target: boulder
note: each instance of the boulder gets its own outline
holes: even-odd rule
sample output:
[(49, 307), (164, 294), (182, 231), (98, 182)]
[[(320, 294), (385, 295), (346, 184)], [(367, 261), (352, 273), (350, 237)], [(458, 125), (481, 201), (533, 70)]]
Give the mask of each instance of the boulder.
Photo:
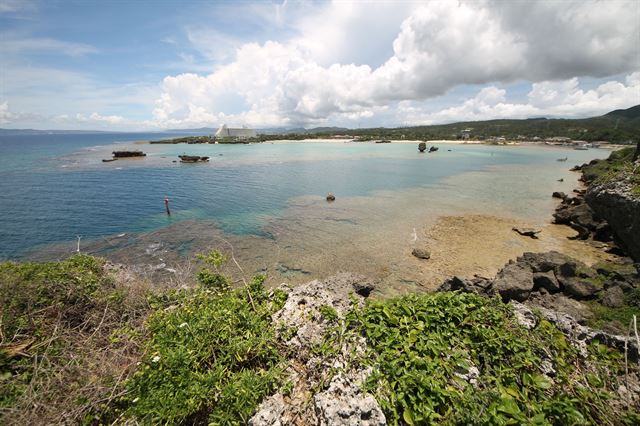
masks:
[(328, 193), (326, 197), (326, 200), (330, 202), (335, 201), (336, 197), (331, 193)]
[(564, 293), (578, 300), (583, 300), (594, 299), (601, 288), (595, 284), (589, 281), (583, 280), (576, 278), (571, 278), (563, 281), (564, 287)]
[(538, 289), (542, 288), (546, 290), (551, 293), (558, 293), (561, 289), (560, 285), (553, 272), (554, 271), (550, 270), (545, 272), (537, 272), (533, 274), (534, 289)]
[(566, 296), (562, 293), (550, 294), (534, 293), (526, 303), (536, 306), (541, 306), (554, 311), (570, 315), (580, 324), (586, 324), (588, 320), (593, 319), (593, 314), (588, 306), (581, 302)]
[(422, 142), (420, 142), (418, 146), (418, 149), (420, 153), (423, 153), (426, 149), (426, 143)]
[(431, 254), (428, 250), (419, 248), (414, 248), (412, 251), (412, 255), (418, 258), (423, 259), (429, 259), (431, 255)]
[(622, 287), (615, 285), (617, 286), (612, 286), (605, 290), (604, 295), (602, 298), (602, 304), (608, 307), (613, 308), (619, 308), (625, 305), (624, 293)]
[(477, 277), (470, 280), (454, 276), (444, 281), (437, 290), (441, 292), (450, 291), (460, 291), (468, 293), (473, 293), (485, 295), (489, 295), (493, 294), (491, 287), (492, 285), (492, 281), (485, 278)]
[(565, 199), (567, 196), (564, 192), (560, 192), (555, 191), (552, 195), (553, 198)]
[(548, 251), (550, 252), (540, 253), (525, 252), (522, 256), (517, 259), (519, 262), (528, 264), (531, 268), (533, 272), (543, 272), (552, 271), (564, 264), (571, 261), (571, 258), (556, 251)]
[(493, 290), (500, 294), (504, 302), (512, 300), (520, 302), (526, 301), (534, 287), (533, 274), (530, 268), (525, 265), (517, 263), (509, 263), (498, 273), (493, 283)]

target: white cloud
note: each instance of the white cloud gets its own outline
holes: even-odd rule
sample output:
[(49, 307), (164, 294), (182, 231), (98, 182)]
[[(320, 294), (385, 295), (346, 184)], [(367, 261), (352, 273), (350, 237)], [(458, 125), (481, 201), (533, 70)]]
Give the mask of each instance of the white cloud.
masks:
[(414, 106), (409, 102), (401, 103), (397, 110), (398, 117), (408, 124), (422, 125), (459, 121), (474, 121), (504, 118), (525, 118), (534, 116), (559, 117), (575, 117), (596, 116), (612, 110), (631, 107), (640, 103), (640, 71), (627, 76), (624, 83), (613, 81), (606, 82), (591, 90), (584, 90), (579, 87), (579, 80), (575, 78), (563, 81), (534, 83), (528, 95), (526, 103), (510, 103), (506, 101), (506, 90), (491, 86), (484, 88), (474, 97), (465, 101), (461, 105), (449, 108), (433, 113), (423, 113), (421, 109)]
[(19, 123), (25, 123), (34, 120), (42, 119), (40, 115), (31, 113), (10, 111), (8, 100), (0, 103), (0, 124)]
[[(173, 127), (220, 124), (221, 120), (232, 120), (251, 125), (303, 125), (324, 122), (332, 118), (355, 119), (396, 102), (422, 100), (442, 95), (453, 87), (468, 84), (508, 83), (517, 80), (544, 82), (534, 86), (530, 105), (513, 109), (520, 116), (558, 102), (568, 105), (581, 104), (585, 112), (592, 98), (609, 103), (608, 89), (618, 94), (620, 87), (602, 87), (594, 94), (577, 90), (577, 80), (560, 83), (547, 82), (579, 76), (601, 77), (640, 70), (640, 54), (635, 36), (640, 33), (640, 14), (634, 1), (593, 2), (542, 2), (445, 1), (422, 4), (385, 4), (332, 2), (315, 18), (306, 19), (297, 27), (302, 33), (286, 42), (269, 41), (262, 44), (245, 44), (237, 48), (234, 60), (208, 75), (182, 74), (165, 78), (162, 85), (163, 93), (155, 104), (154, 119), (158, 125)], [(365, 63), (353, 65), (348, 57), (367, 57), (353, 51), (377, 49), (382, 41), (371, 35), (377, 23), (382, 23), (384, 38), (390, 39), (388, 31), (402, 21), (386, 61), (375, 69)], [(511, 109), (503, 102), (495, 102), (500, 93), (489, 90), (481, 94), (487, 99), (473, 99), (468, 108), (506, 113)], [(245, 111), (230, 113), (227, 104), (228, 99), (241, 100), (246, 106)]]

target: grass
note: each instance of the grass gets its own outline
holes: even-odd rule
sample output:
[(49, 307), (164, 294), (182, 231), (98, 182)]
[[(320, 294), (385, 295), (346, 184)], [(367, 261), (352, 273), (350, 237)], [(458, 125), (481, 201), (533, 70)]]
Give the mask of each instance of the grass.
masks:
[(589, 182), (593, 182), (599, 184), (626, 179), (632, 186), (632, 192), (636, 195), (640, 195), (640, 168), (632, 163), (632, 158), (635, 151), (635, 147), (624, 147), (626, 148), (611, 152), (610, 156), (605, 160), (599, 161), (592, 165), (587, 166), (583, 170), (584, 175)]
[(35, 263), (16, 263), (8, 262), (0, 264), (0, 419), (8, 424), (78, 423), (92, 419), (103, 408), (118, 397), (122, 381), (133, 369), (137, 357), (139, 340), (135, 330), (139, 330), (148, 309), (146, 298), (146, 283), (139, 282), (135, 286), (123, 287), (103, 270), (103, 262), (90, 256), (78, 255), (61, 262)]

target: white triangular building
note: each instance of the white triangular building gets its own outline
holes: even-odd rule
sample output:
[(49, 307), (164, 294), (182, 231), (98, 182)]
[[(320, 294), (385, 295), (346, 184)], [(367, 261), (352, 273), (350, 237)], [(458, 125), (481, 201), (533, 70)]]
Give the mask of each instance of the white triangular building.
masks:
[(240, 139), (246, 139), (256, 137), (257, 135), (256, 130), (248, 128), (244, 126), (241, 128), (229, 128), (226, 124), (222, 124), (217, 131), (215, 135), (216, 138), (226, 138), (228, 137)]

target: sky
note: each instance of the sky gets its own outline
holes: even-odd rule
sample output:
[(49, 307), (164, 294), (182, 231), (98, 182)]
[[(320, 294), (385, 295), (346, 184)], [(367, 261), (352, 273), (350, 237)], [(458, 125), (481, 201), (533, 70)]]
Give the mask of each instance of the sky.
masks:
[(522, 1), (518, 0), (358, 1), (48, 0), (0, 0), (0, 128), (107, 130), (154, 130), (227, 126), (253, 128), (339, 126), (352, 128), (406, 126), (501, 118), (559, 117), (588, 117), (640, 104), (640, 0)]

